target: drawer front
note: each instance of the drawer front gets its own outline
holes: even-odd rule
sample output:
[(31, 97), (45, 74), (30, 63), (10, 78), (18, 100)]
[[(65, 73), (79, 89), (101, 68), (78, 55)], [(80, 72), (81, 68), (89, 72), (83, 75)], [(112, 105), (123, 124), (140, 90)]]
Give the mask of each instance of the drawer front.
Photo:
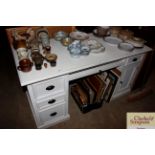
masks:
[(59, 117), (63, 117), (65, 114), (65, 104), (61, 104), (61, 105), (56, 106), (46, 110), (42, 111), (39, 112), (39, 116), (42, 123), (44, 123), (48, 121), (52, 121), (53, 119), (53, 121), (57, 119), (59, 119)]
[(54, 106), (62, 102), (65, 102), (65, 95), (63, 94), (64, 95), (55, 96), (51, 95), (51, 97), (45, 100), (43, 100), (39, 102), (37, 102), (36, 106), (37, 104), (37, 106), (40, 110), (44, 108), (47, 108), (51, 106)]
[(136, 55), (138, 56), (133, 56), (129, 58), (128, 59), (127, 64), (135, 63), (142, 60), (143, 56), (144, 55)]
[(37, 83), (33, 84), (32, 85), (32, 89), (34, 98), (38, 100), (45, 97), (50, 96), (48, 95), (59, 93), (64, 92), (65, 86), (65, 79), (62, 77), (58, 77), (60, 78), (56, 78), (52, 79)]
[(74, 72), (70, 74), (69, 75), (69, 79), (70, 81), (76, 79), (80, 78), (94, 74), (99, 73), (99, 72), (108, 70), (122, 65), (124, 64), (124, 60), (118, 60), (120, 61), (113, 62), (109, 64), (105, 64), (100, 66), (88, 69), (85, 69), (81, 71)]

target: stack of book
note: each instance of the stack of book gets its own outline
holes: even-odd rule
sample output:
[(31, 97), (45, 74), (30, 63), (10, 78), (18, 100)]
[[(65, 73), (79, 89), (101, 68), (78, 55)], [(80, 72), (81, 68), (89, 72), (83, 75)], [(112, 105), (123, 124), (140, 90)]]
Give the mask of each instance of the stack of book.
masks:
[(81, 111), (86, 112), (91, 110), (95, 108), (102, 107), (100, 106), (104, 103), (108, 103), (110, 100), (115, 88), (117, 82), (121, 74), (121, 72), (117, 69), (116, 68), (114, 69), (90, 76), (77, 80), (71, 87), (71, 93), (73, 97), (78, 105), (80, 107)]

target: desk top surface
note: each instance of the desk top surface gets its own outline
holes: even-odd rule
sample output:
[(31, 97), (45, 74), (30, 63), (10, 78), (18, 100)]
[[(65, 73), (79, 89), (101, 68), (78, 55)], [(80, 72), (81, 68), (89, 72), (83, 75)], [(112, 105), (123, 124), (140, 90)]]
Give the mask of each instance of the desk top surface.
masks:
[[(105, 64), (136, 55), (145, 53), (152, 50), (151, 49), (150, 47), (144, 46), (143, 48), (135, 49), (131, 52), (127, 52), (119, 49), (116, 45), (111, 45), (103, 40), (103, 38), (99, 38), (94, 36), (95, 35), (90, 34), (90, 39), (94, 39), (102, 43), (105, 48), (105, 51), (101, 53), (95, 54), (96, 53), (91, 53), (87, 56), (81, 56), (77, 58), (72, 57), (66, 47), (61, 44), (61, 42), (51, 39), (52, 52), (58, 55), (57, 64), (55, 67), (51, 67), (49, 63), (47, 68), (46, 69), (43, 65), (42, 70), (36, 70), (34, 65), (33, 64), (32, 71), (26, 73), (21, 71), (17, 70), (21, 86), (23, 86), (38, 82), (44, 80), (55, 77), (71, 73), (77, 71), (85, 69), (103, 64)], [(19, 64), (19, 62), (16, 51), (12, 46), (12, 50), (16, 66), (16, 68)]]

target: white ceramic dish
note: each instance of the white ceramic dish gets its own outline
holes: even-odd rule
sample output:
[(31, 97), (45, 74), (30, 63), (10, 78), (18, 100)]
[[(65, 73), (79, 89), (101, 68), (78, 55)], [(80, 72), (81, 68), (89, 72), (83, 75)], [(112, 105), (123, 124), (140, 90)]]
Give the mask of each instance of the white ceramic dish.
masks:
[(135, 47), (138, 48), (142, 48), (144, 46), (144, 42), (140, 42), (132, 39), (128, 40), (125, 41), (131, 44)]
[(85, 40), (80, 43), (83, 45), (85, 45), (90, 47), (90, 49), (97, 49), (103, 47), (103, 45), (95, 40), (94, 40), (88, 39), (90, 40)]
[(102, 44), (95, 40), (93, 40), (89, 39), (91, 40), (86, 40), (81, 42), (82, 45), (90, 46), (89, 47), (91, 51), (89, 52), (94, 53), (99, 53), (105, 51), (105, 48)]
[(93, 49), (89, 52), (97, 54), (98, 53), (104, 52), (105, 51), (105, 47), (102, 46), (102, 47), (95, 49)]
[(74, 40), (84, 40), (89, 39), (89, 35), (87, 33), (76, 31), (77, 32), (72, 32), (70, 33), (70, 37)]
[(108, 36), (104, 38), (105, 41), (112, 45), (117, 45), (121, 43), (122, 41), (123, 43), (123, 40), (119, 38), (111, 36)]
[(127, 51), (132, 51), (134, 48), (135, 47), (131, 44), (124, 42), (123, 42), (119, 44), (118, 47), (119, 49)]

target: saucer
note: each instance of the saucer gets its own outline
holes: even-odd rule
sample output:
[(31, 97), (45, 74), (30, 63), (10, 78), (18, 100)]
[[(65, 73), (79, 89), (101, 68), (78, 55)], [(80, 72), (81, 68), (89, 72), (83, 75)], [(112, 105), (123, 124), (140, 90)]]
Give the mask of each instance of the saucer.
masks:
[(119, 49), (127, 51), (132, 51), (134, 48), (135, 47), (131, 44), (124, 42), (123, 42), (119, 44), (118, 47)]
[(76, 31), (77, 32), (72, 32), (70, 33), (70, 37), (75, 40), (85, 40), (89, 38), (89, 35), (87, 33)]
[(123, 40), (119, 38), (111, 36), (107, 36), (109, 37), (105, 37), (104, 40), (110, 44), (113, 45), (117, 45), (122, 42), (123, 42)]

